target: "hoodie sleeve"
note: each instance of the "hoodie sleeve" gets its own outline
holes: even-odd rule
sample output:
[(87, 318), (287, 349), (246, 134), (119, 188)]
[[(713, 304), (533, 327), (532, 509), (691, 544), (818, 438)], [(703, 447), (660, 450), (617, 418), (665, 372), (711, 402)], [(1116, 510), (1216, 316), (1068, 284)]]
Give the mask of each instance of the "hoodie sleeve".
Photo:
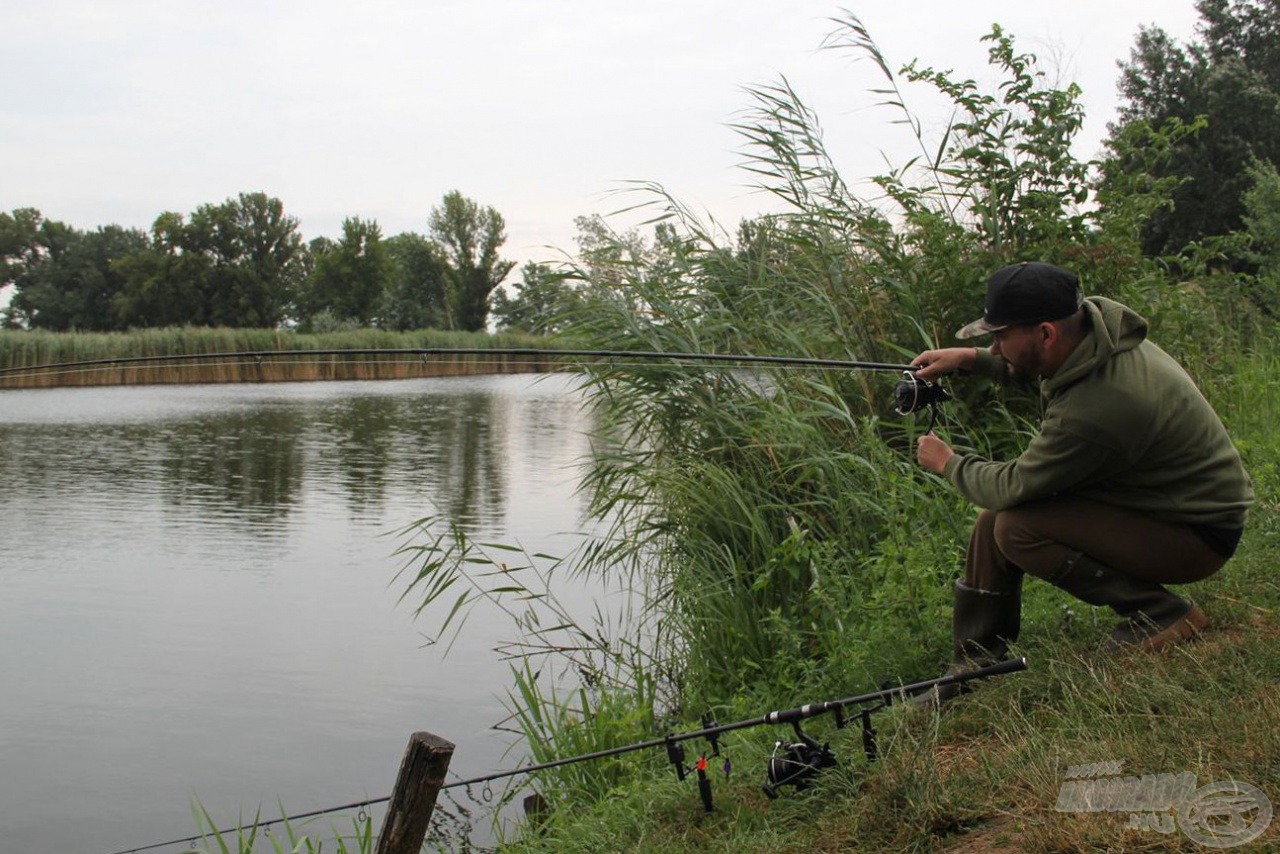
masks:
[(1090, 482), (1113, 467), (1117, 455), (1113, 449), (1086, 439), (1064, 428), (1060, 421), (1047, 421), (1020, 456), (1009, 462), (992, 462), (973, 455), (955, 454), (947, 463), (943, 475), (972, 503), (988, 509), (1001, 510), (1027, 502), (1048, 497)]

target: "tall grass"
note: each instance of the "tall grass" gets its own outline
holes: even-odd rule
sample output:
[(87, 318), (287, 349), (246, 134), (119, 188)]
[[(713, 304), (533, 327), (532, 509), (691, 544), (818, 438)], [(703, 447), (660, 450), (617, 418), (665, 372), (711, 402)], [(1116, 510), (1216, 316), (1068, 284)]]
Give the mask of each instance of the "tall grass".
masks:
[(374, 846), (373, 825), (371, 817), (364, 811), (350, 818), (350, 832), (344, 832), (332, 824), (326, 833), (306, 832), (305, 824), (298, 824), (286, 818), (262, 821), (260, 810), (251, 822), (243, 822), (233, 830), (219, 829), (217, 822), (204, 805), (197, 800), (193, 808), (198, 830), (198, 843), (194, 840), (180, 854), (260, 854), (269, 850), (273, 854), (316, 854), (328, 850), (338, 854), (372, 854)]
[(1259, 506), (1280, 511), (1280, 430), (1275, 429), (1280, 422), (1280, 397), (1275, 393), (1280, 386), (1280, 347), (1273, 337), (1269, 342), (1260, 342), (1248, 351), (1237, 354), (1217, 370), (1206, 376), (1207, 394), (1223, 418), (1235, 441), (1253, 481)]
[[(586, 482), (598, 515), (615, 519), (619, 539), (646, 550), (672, 648), (682, 650), (683, 700), (696, 706), (753, 694), (775, 696), (827, 672), (881, 679), (887, 673), (927, 674), (945, 653), (942, 616), (972, 511), (914, 463), (913, 438), (922, 426), (892, 415), (888, 402), (895, 377), (833, 372), (775, 372), (762, 376), (656, 368), (625, 371), (591, 368), (588, 389), (606, 437)], [(817, 118), (787, 82), (750, 89), (751, 105), (735, 125), (745, 141), (745, 165), (758, 187), (786, 203), (788, 210), (744, 227), (735, 241), (654, 185), (641, 185), (642, 205), (669, 230), (663, 253), (649, 263), (580, 270), (592, 297), (571, 331), (597, 346), (795, 353), (820, 357), (900, 361), (924, 348), (947, 343), (952, 330), (971, 317), (990, 269), (1025, 254), (1064, 262), (1090, 238), (1081, 209), (1080, 185), (1089, 167), (1072, 159), (1064, 143), (1081, 124), (1077, 90), (1053, 90), (999, 29), (988, 39), (991, 62), (1005, 79), (991, 95), (927, 69), (908, 68), (904, 75), (953, 99), (957, 117), (941, 142), (920, 140), (922, 151), (938, 153), (877, 179), (878, 198), (860, 198), (844, 180), (826, 148)], [(969, 391), (942, 428), (953, 443), (997, 454), (1014, 450), (1026, 422), (985, 389)], [(890, 107), (910, 116), (897, 79), (859, 21), (842, 20), (826, 46), (871, 59), (889, 83)]]

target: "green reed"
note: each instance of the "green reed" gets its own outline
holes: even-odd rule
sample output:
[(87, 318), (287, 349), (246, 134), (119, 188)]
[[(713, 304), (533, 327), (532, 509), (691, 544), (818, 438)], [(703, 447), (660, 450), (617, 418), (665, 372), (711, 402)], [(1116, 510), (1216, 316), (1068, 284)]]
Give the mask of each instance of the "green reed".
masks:
[[(250, 822), (241, 821), (234, 830), (221, 829), (206, 807), (197, 800), (192, 807), (198, 830), (197, 839), (180, 854), (264, 854), (320, 854), (324, 851), (332, 851), (336, 854), (372, 854), (374, 847), (373, 821), (364, 810), (350, 818), (350, 832), (344, 832), (332, 824), (327, 832), (304, 832), (305, 825), (285, 819), (263, 821), (260, 809)], [(279, 810), (284, 814), (283, 804)]]
[[(365, 328), (309, 335), (278, 329), (232, 329), (185, 327), (110, 333), (52, 332), (40, 330), (0, 330), (0, 369), (136, 357), (186, 356), (261, 351), (295, 351), (351, 349), (376, 350), (439, 348), (500, 349), (549, 347), (546, 339), (512, 333), (492, 334), (424, 330), (404, 333)], [(244, 358), (162, 364), (88, 366), (0, 376), (0, 388), (166, 383), (297, 381), (332, 379), (380, 379), (425, 376), (546, 370), (548, 364), (501, 356), (470, 356), (428, 360), (376, 355), (301, 356), (296, 358), (278, 357), (260, 361)]]

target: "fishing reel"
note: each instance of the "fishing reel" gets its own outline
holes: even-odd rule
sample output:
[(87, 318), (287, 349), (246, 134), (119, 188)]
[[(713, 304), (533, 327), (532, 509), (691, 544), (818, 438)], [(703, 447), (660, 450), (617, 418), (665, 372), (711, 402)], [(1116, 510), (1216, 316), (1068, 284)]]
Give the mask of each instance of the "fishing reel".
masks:
[(791, 742), (778, 741), (766, 764), (766, 782), (762, 784), (762, 791), (772, 800), (779, 796), (781, 786), (791, 785), (800, 791), (809, 788), (819, 771), (836, 766), (838, 761), (828, 742), (821, 744), (804, 733), (797, 722), (794, 727), (797, 741)]
[(952, 399), (951, 395), (942, 385), (920, 378), (910, 371), (904, 371), (903, 378), (895, 388), (894, 397), (897, 404), (896, 412), (901, 415), (911, 414), (927, 407), (935, 407)]
[(940, 404), (951, 400), (952, 396), (942, 385), (919, 378), (914, 372), (904, 371), (903, 378), (894, 389), (894, 398), (897, 405), (895, 410), (900, 416), (917, 412), (925, 408), (930, 408), (930, 420), (928, 432), (931, 432), (936, 421)]

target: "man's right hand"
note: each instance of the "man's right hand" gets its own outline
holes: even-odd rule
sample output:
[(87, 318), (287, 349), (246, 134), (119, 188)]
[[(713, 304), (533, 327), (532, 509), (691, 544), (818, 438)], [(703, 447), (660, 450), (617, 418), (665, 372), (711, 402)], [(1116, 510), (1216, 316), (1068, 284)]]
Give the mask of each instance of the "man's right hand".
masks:
[(919, 379), (930, 380), (962, 370), (971, 370), (978, 354), (975, 348), (965, 347), (963, 348), (949, 348), (925, 351), (916, 357), (910, 364), (919, 369), (914, 373)]

